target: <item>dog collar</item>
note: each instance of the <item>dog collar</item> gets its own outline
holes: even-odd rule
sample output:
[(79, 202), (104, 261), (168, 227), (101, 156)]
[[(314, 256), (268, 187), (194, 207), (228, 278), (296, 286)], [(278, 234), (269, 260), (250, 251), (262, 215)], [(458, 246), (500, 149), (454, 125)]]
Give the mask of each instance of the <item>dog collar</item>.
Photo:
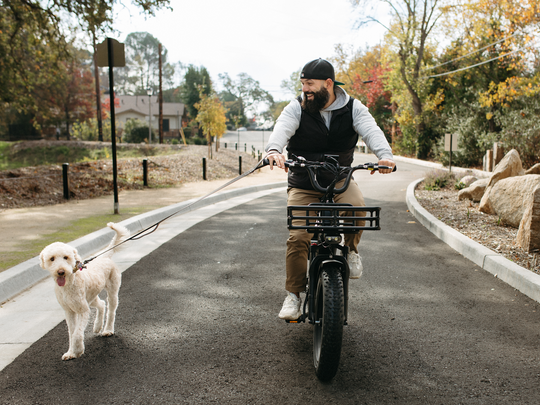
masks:
[(80, 271), (82, 271), (86, 267), (83, 262), (78, 261), (77, 260), (73, 269), (73, 273), (74, 273), (79, 270)]

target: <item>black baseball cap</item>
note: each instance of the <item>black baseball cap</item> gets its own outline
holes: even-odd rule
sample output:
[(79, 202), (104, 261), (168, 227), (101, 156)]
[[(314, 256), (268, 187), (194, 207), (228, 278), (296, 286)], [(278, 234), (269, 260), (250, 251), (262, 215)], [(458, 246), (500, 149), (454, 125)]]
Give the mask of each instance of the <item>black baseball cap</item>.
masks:
[(301, 79), (308, 79), (325, 80), (329, 78), (337, 85), (344, 85), (344, 83), (339, 82), (335, 81), (335, 76), (334, 69), (331, 63), (323, 59), (319, 58), (314, 60), (307, 63), (302, 70), (301, 75)]

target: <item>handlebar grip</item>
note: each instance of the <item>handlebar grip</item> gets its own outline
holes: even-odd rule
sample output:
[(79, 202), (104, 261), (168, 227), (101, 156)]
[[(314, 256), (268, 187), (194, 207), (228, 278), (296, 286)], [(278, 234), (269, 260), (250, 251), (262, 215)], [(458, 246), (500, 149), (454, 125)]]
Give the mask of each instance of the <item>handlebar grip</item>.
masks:
[[(379, 165), (377, 167), (378, 171), (380, 169), (390, 169), (390, 167), (389, 166)], [(397, 165), (395, 165), (392, 171), (392, 172), (396, 172), (397, 170)]]
[[(267, 166), (270, 165), (268, 158), (264, 158), (262, 161), (261, 167)], [(289, 167), (293, 165), (294, 162), (292, 162), (288, 160), (287, 159), (284, 163), (285, 167)], [(274, 160), (273, 162), (273, 166), (276, 166), (276, 164)]]

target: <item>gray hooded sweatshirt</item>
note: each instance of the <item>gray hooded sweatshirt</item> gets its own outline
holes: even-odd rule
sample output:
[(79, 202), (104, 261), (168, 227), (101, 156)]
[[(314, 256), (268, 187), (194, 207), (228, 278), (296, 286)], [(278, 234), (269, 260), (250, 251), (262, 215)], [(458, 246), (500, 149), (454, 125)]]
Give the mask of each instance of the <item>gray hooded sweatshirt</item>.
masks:
[[(393, 159), (392, 151), (383, 132), (378, 126), (366, 107), (359, 101), (355, 99), (353, 105), (353, 125), (356, 131), (372, 152), (376, 155), (379, 160), (384, 159)], [(295, 99), (286, 106), (277, 120), (265, 150), (267, 152), (274, 150), (282, 154), (290, 138), (294, 135), (300, 124), (302, 110), (299, 102)], [(320, 111), (328, 129), (329, 128), (333, 111), (343, 108), (350, 100), (350, 96), (340, 87), (336, 85), (335, 90), (336, 100), (328, 107)]]

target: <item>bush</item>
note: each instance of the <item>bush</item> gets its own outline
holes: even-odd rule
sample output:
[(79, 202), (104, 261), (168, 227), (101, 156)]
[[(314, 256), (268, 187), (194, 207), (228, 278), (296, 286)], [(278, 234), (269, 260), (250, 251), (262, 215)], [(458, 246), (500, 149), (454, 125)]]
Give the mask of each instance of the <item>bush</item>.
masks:
[(453, 173), (442, 170), (435, 170), (428, 173), (427, 174), (424, 180), (424, 189), (430, 191), (437, 191), (446, 187), (450, 185), (455, 185), (457, 179)]
[[(143, 126), (141, 127), (133, 128), (129, 134), (126, 134), (125, 138), (124, 138), (126, 142), (131, 143), (148, 143), (149, 131), (149, 130), (148, 126)], [(154, 140), (156, 139), (156, 135), (154, 131), (152, 129), (152, 139)]]
[(189, 144), (202, 145), (207, 145), (207, 140), (206, 138), (198, 137), (194, 137), (186, 139), (186, 142)]
[(540, 150), (538, 146), (540, 143), (540, 122), (538, 118), (540, 115), (540, 101), (535, 97), (521, 97), (507, 107), (503, 107), (501, 110), (496, 112), (495, 116), (497, 124), (502, 128), (498, 138), (504, 145), (507, 151), (515, 148), (519, 153), (524, 166), (529, 167), (540, 161)]
[[(98, 141), (99, 136), (98, 133), (98, 128), (97, 119), (93, 118), (83, 122), (76, 121), (72, 126), (71, 131), (71, 136), (72, 136), (79, 140), (88, 141)], [(110, 142), (111, 128), (110, 120), (102, 120), (102, 124), (103, 140)]]

